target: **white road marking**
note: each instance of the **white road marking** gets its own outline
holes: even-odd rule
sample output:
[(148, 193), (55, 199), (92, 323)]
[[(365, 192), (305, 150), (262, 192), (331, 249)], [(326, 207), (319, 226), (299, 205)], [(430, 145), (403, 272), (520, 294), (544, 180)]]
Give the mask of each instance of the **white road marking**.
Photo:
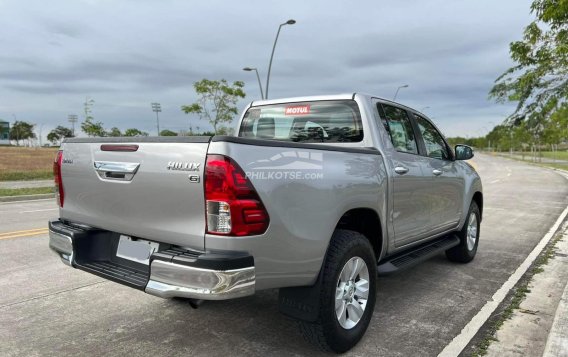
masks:
[(440, 352), (439, 357), (454, 357), (460, 354), (467, 345), (503, 300), (509, 292), (517, 283), (522, 277), (554, 235), (568, 214), (568, 207), (566, 207), (555, 223), (523, 262), (502, 286), (495, 293), (492, 297), (462, 330), (460, 334), (458, 335)]
[(21, 211), (19, 212), (20, 214), (27, 213), (41, 212), (48, 211), (54, 211), (59, 209), (57, 208), (53, 208), (49, 209), (41, 209), (35, 210)]
[(494, 180), (488, 183), (492, 184), (497, 183), (501, 181), (501, 179), (498, 179)]

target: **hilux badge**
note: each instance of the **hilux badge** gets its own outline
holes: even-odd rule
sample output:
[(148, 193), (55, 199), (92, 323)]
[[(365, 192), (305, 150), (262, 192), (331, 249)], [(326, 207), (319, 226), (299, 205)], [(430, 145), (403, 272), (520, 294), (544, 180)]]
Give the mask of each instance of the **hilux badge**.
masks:
[(181, 162), (170, 161), (167, 165), (167, 169), (169, 170), (186, 171), (199, 171), (200, 163), (185, 162)]

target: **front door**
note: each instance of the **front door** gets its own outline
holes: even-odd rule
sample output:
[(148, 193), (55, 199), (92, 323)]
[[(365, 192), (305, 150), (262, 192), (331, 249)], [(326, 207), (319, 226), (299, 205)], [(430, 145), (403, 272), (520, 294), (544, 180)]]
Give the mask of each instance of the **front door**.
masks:
[(431, 218), (430, 226), (432, 234), (438, 233), (452, 229), (457, 225), (461, 215), (465, 181), (459, 174), (451, 151), (440, 132), (436, 129), (434, 125), (426, 119), (420, 116), (415, 114), (416, 122), (420, 135), (425, 147), (425, 154), (427, 163), (424, 174), (429, 177), (431, 197), (430, 196)]

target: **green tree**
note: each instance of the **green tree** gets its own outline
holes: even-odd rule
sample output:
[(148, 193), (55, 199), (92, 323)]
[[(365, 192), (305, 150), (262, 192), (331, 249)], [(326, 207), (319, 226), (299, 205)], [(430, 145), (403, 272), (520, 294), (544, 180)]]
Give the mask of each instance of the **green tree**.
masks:
[(24, 140), (34, 139), (37, 137), (33, 131), (35, 125), (24, 121), (15, 121), (11, 128), (10, 127), (9, 138), (11, 140), (15, 140), (18, 147), (19, 145), (19, 141)]
[(160, 136), (177, 136), (177, 133), (173, 131), (166, 129), (165, 129), (160, 132)]
[(106, 133), (103, 127), (103, 122), (94, 122), (94, 118), (92, 114), (92, 107), (95, 102), (92, 98), (87, 97), (84, 103), (84, 107), (85, 121), (81, 123), (81, 127), (82, 131), (90, 137), (105, 137)]
[(82, 124), (81, 122), (81, 127), (82, 131), (90, 137), (102, 137), (106, 136), (106, 133), (103, 127), (103, 123), (101, 122), (93, 122), (92, 119), (86, 119)]
[(536, 19), (527, 26), (524, 31), (523, 39), (510, 44), (510, 56), (516, 64), (497, 78), (496, 83), (490, 92), (490, 97), (499, 102), (517, 102), (517, 106), (514, 112), (508, 119), (516, 123), (527, 119), (532, 127), (536, 127), (549, 118), (568, 98), (568, 0), (534, 0), (531, 6), (531, 12), (536, 15)]
[(239, 98), (243, 98), (247, 95), (243, 92), (244, 82), (240, 81), (234, 81), (231, 86), (225, 79), (215, 80), (202, 79), (202, 80), (194, 83), (194, 88), (199, 98), (196, 102), (189, 105), (185, 105), (180, 108), (187, 114), (198, 114), (200, 119), (206, 119), (212, 126), (216, 134), (218, 125), (231, 122), (234, 116), (238, 113), (236, 105)]
[(562, 106), (550, 116), (550, 120), (545, 123), (543, 130), (543, 139), (546, 144), (557, 144), (567, 139), (568, 137), (568, 103), (566, 103)]
[(521, 150), (522, 159), (524, 160), (525, 152), (534, 142), (534, 137), (529, 130), (527, 122), (524, 121), (513, 127), (513, 143), (512, 143), (514, 151)]
[(72, 137), (73, 137), (73, 134), (71, 129), (61, 126), (57, 126), (57, 127), (49, 132), (47, 136), (48, 141), (49, 141), (54, 145), (60, 145), (61, 140), (65, 138)]
[(231, 136), (234, 135), (234, 131), (236, 131), (232, 128), (228, 128), (230, 127), (221, 126), (217, 131), (217, 135), (227, 135)]
[(121, 137), (123, 135), (122, 132), (116, 127), (114, 127), (107, 131), (107, 136), (112, 137)]
[(486, 136), (486, 140), (493, 150), (500, 151), (504, 151), (509, 149), (511, 144), (510, 136), (511, 130), (511, 125), (498, 125), (493, 128)]
[(148, 136), (148, 133), (146, 132), (140, 131), (139, 129), (133, 128), (128, 128), (130, 129), (126, 129), (124, 133), (124, 136), (130, 137), (137, 136)]

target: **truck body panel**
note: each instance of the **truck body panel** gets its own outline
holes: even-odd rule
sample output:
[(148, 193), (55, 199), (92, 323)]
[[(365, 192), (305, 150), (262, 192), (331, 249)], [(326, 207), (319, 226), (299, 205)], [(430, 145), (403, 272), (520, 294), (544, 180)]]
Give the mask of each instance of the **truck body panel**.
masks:
[[(101, 151), (101, 145), (114, 145), (114, 141), (110, 139), (78, 139), (67, 140), (61, 147), (64, 153), (62, 173), (65, 198), (64, 206), (59, 210), (61, 219), (75, 223), (117, 232), (121, 234), (173, 244), (197, 250), (204, 250), (205, 218), (204, 210), (203, 181), (191, 183), (187, 176), (198, 173), (182, 166), (186, 164), (196, 164), (203, 170), (209, 139), (180, 142), (139, 139), (129, 144), (138, 146), (137, 151)], [(99, 162), (122, 164), (128, 163), (139, 164), (138, 169), (130, 180), (118, 178), (103, 178), (96, 169), (94, 164)], [(171, 163), (181, 164), (181, 167), (167, 166)]]
[(240, 138), (233, 138), (232, 142), (212, 140), (208, 153), (228, 155), (241, 165), (265, 204), (270, 217), (270, 226), (263, 235), (231, 239), (223, 236), (206, 235), (206, 249), (219, 250), (244, 250), (254, 255), (257, 272), (258, 289), (288, 286), (308, 285), (314, 282), (319, 272), (331, 236), (341, 217), (352, 208), (369, 208), (385, 220), (387, 175), (382, 158), (378, 151), (371, 149), (350, 152), (340, 147), (317, 150), (316, 145), (276, 143), (272, 142), (273, 146), (263, 146), (264, 141), (255, 139), (256, 145), (238, 143)]

